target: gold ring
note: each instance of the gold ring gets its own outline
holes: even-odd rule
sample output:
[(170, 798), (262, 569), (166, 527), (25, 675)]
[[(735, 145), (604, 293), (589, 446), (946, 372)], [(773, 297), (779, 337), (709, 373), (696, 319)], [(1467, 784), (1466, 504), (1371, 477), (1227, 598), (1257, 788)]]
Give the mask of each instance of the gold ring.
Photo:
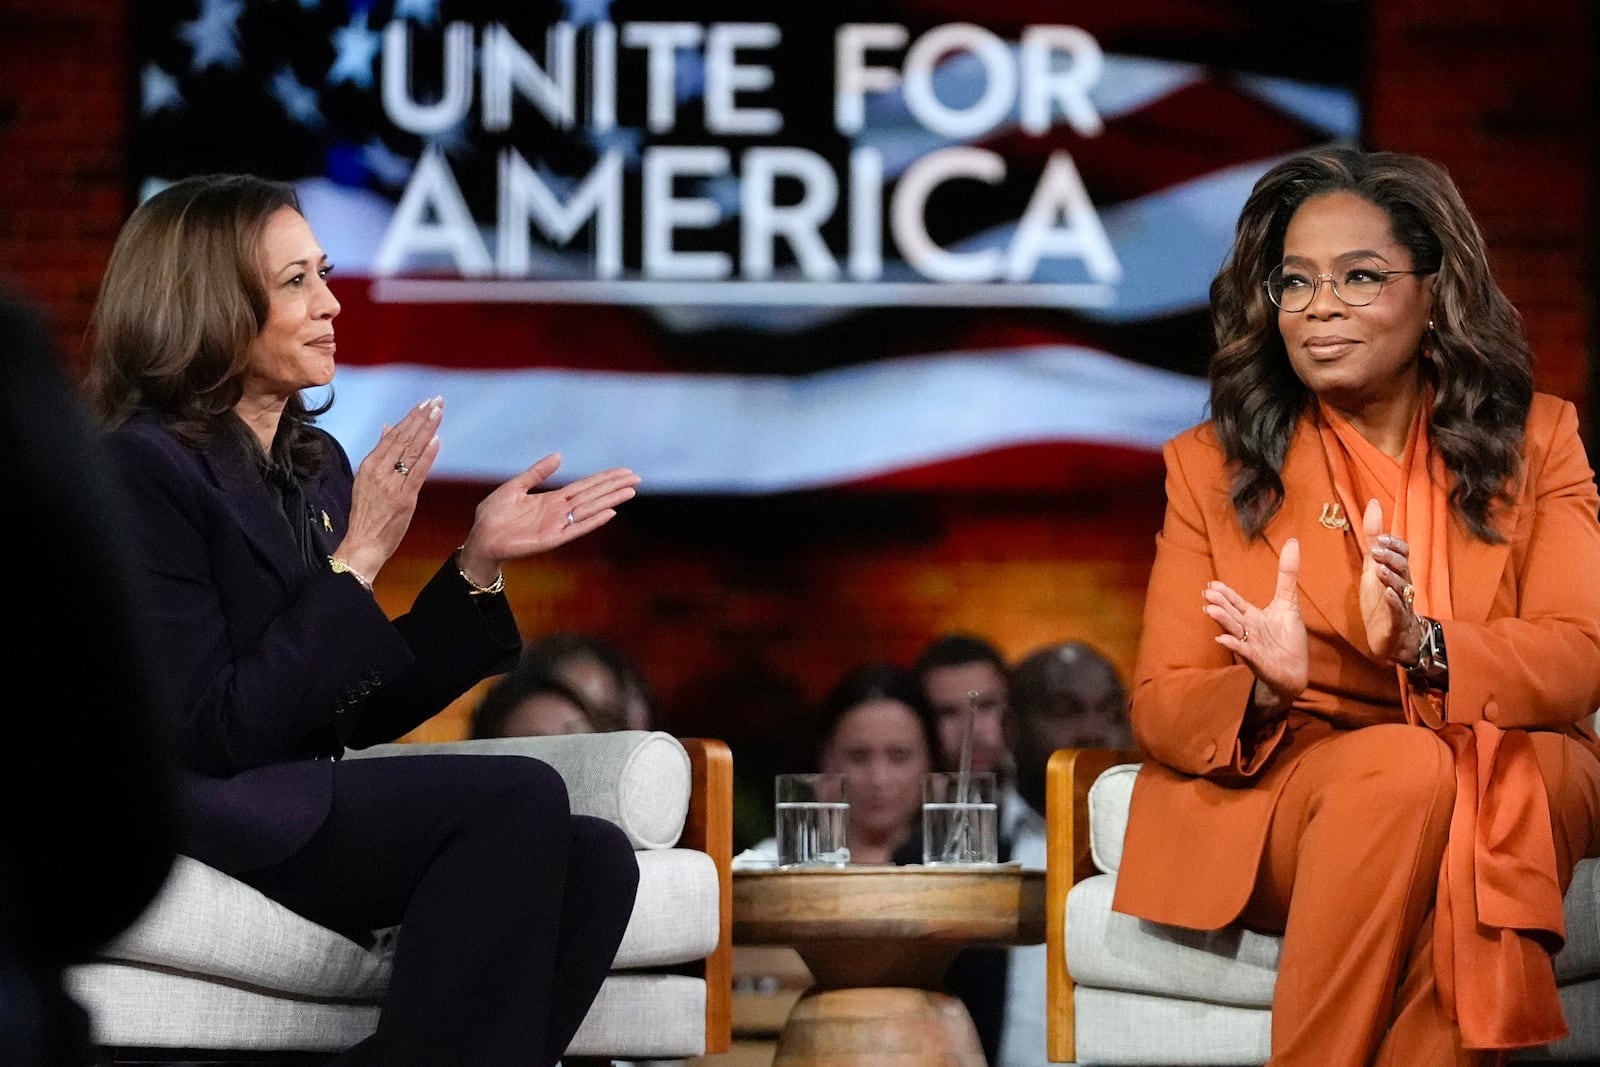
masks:
[(402, 460), (397, 460), (394, 464), (394, 470), (404, 476), (409, 474), (409, 466)]
[(1242, 643), (1244, 642), (1248, 642), (1248, 628), (1242, 628), (1242, 631), (1240, 639)]
[(1407, 583), (1404, 587), (1401, 592), (1402, 599), (1408, 608), (1412, 606), (1415, 595), (1415, 590), (1413, 584)]

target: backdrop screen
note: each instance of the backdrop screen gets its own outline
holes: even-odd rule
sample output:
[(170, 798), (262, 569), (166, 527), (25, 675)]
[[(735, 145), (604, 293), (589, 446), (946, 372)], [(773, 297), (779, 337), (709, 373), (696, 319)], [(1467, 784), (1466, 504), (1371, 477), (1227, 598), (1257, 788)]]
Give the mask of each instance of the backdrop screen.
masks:
[(1057, 491), (1150, 459), (1164, 440), (1204, 416), (1208, 289), (1250, 185), (1272, 163), (1307, 147), (1359, 139), (1360, 2), (1265, 3), (1244, 0), (778, 0), (760, 5), (704, 0), (371, 0), (139, 2), (134, 13), (138, 109), (133, 150), (140, 195), (193, 172), (248, 171), (293, 182), (331, 262), (342, 307), (335, 407), (321, 420), (358, 459), (409, 404), (443, 394), (449, 431), (434, 477), (500, 481), (547, 451), (562, 451), (566, 475), (624, 463), (642, 474), (644, 493), (751, 495), (833, 487)]

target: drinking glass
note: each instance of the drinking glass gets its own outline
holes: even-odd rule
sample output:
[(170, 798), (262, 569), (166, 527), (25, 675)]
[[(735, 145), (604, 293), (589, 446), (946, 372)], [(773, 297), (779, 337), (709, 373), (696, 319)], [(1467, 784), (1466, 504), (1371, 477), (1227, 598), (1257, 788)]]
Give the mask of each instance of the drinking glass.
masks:
[(923, 825), (923, 863), (929, 865), (992, 864), (998, 861), (998, 813), (995, 775), (991, 772), (973, 772), (935, 771), (928, 774), (924, 781)]
[(844, 776), (836, 773), (789, 773), (776, 776), (776, 834), (780, 867), (842, 866), (850, 860), (847, 844), (848, 801)]

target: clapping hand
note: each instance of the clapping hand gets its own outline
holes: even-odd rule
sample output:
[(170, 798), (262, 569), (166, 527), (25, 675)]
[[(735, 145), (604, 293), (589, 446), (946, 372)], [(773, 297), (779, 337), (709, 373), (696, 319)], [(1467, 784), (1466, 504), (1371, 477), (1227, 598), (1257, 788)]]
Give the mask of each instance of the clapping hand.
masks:
[(1359, 602), (1369, 648), (1376, 657), (1408, 665), (1414, 661), (1421, 642), (1421, 621), (1411, 607), (1415, 593), (1411, 575), (1408, 544), (1402, 539), (1383, 532), (1383, 513), (1376, 499), (1369, 501), (1363, 514), (1364, 558), (1359, 584)]
[(398, 547), (414, 515), (420, 489), (436, 459), (441, 444), (437, 432), (442, 417), (443, 399), (435, 396), (410, 409), (394, 426), (385, 426), (377, 444), (361, 462), (355, 474), (349, 518), (345, 535), (334, 554), (344, 560), (368, 581), (373, 580)]
[(1203, 592), (1203, 610), (1222, 630), (1214, 639), (1250, 666), (1257, 678), (1253, 703), (1259, 711), (1270, 713), (1283, 712), (1304, 689), (1308, 681), (1309, 655), (1306, 627), (1298, 606), (1297, 582), (1300, 563), (1299, 541), (1289, 538), (1280, 552), (1274, 598), (1263, 608), (1257, 608), (1222, 581), (1208, 582)]
[(561, 462), (560, 454), (552, 453), (495, 489), (476, 508), (473, 526), (461, 550), (460, 567), (472, 582), (486, 586), (493, 582), (505, 562), (548, 550), (599, 528), (615, 517), (617, 507), (633, 497), (640, 477), (627, 468), (617, 467), (579, 478), (560, 488), (540, 491), (536, 488), (555, 473)]

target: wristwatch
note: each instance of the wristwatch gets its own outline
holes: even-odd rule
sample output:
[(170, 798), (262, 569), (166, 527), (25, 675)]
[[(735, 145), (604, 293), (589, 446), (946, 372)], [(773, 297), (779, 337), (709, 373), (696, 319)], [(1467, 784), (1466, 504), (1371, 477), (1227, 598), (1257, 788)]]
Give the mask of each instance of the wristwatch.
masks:
[(1449, 678), (1446, 651), (1442, 625), (1436, 620), (1426, 617), (1420, 617), (1423, 629), (1417, 664), (1405, 669), (1412, 682), (1439, 692), (1448, 692)]

